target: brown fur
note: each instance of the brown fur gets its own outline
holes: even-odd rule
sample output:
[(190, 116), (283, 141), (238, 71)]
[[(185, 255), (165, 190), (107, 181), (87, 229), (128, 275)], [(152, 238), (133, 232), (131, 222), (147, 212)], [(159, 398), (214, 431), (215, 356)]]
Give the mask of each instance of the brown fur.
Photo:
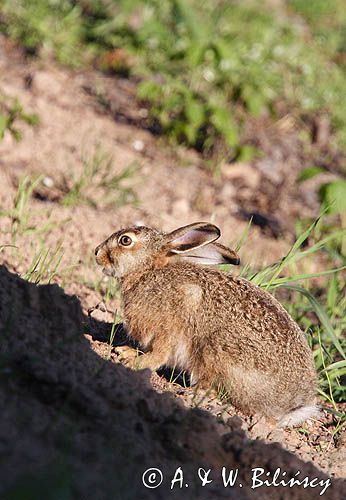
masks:
[[(125, 229), (115, 233), (96, 249), (97, 262), (104, 267), (106, 272), (120, 279), (125, 321), (130, 335), (141, 344), (147, 353), (140, 357), (140, 367), (155, 370), (164, 365), (173, 366), (189, 371), (194, 381), (203, 387), (225, 387), (233, 404), (249, 414), (258, 413), (278, 421), (297, 408), (314, 405), (316, 389), (316, 375), (311, 352), (304, 336), (298, 326), (275, 298), (262, 289), (244, 279), (220, 272), (215, 269), (180, 260), (179, 255), (170, 252), (178, 250), (171, 243), (173, 233), (169, 234), (161, 233), (150, 228), (141, 227)], [(131, 248), (121, 247), (118, 242), (121, 234), (135, 234), (136, 240)], [(185, 231), (192, 240), (198, 232), (198, 246), (201, 239), (201, 222), (196, 230), (192, 224)], [(205, 249), (213, 240), (210, 235), (211, 231), (208, 224), (208, 231), (203, 233)], [(184, 241), (184, 257), (188, 256)]]

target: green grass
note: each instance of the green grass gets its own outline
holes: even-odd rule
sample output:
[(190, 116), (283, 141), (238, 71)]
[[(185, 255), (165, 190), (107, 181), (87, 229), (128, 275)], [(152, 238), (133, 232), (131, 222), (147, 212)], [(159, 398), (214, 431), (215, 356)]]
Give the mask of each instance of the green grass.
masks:
[(30, 225), (31, 216), (28, 204), (36, 187), (41, 183), (42, 177), (40, 176), (33, 180), (28, 176), (24, 176), (19, 181), (17, 192), (13, 200), (13, 206), (8, 210), (2, 210), (0, 213), (0, 217), (8, 217), (11, 222), (11, 231), (12, 243), (15, 243), (17, 234), (21, 234), (33, 228)]
[(50, 284), (51, 282), (57, 274), (63, 255), (61, 247), (57, 247), (54, 251), (49, 250), (42, 250), (36, 255), (34, 257), (30, 266), (27, 272), (22, 275), (22, 278), (28, 281), (36, 284), (43, 283)]
[(303, 0), (289, 0), (288, 4), (294, 12), (298, 12), (308, 24), (313, 34), (315, 39), (320, 45), (323, 50), (328, 53), (331, 59), (337, 62), (346, 70), (346, 12), (344, 0), (314, 0), (310, 2)]
[(38, 117), (34, 114), (25, 112), (21, 104), (18, 99), (3, 93), (0, 87), (0, 141), (4, 138), (5, 132), (9, 131), (16, 140), (20, 140), (22, 135), (20, 130), (18, 128), (18, 122), (26, 123), (33, 126), (38, 124)]
[[(102, 204), (114, 208), (129, 204), (136, 205), (138, 201), (137, 195), (133, 189), (127, 185), (129, 180), (133, 178), (138, 168), (137, 164), (132, 164), (125, 168), (118, 174), (112, 174), (113, 160), (111, 155), (103, 152), (97, 147), (91, 157), (82, 157), (83, 166), (81, 174), (77, 176), (74, 174), (72, 169), (68, 177), (63, 176), (60, 182), (61, 188), (64, 194), (62, 202), (65, 206), (72, 206), (82, 203), (86, 203), (94, 207), (98, 207), (102, 198)], [(98, 189), (103, 195), (98, 197), (94, 194), (89, 194), (89, 192), (97, 192)]]
[(26, 234), (34, 234), (38, 235), (42, 238), (48, 233), (53, 230), (69, 221), (69, 218), (63, 220), (58, 223), (53, 222), (49, 212), (46, 213), (46, 221), (43, 225), (37, 226), (32, 221), (32, 210), (30, 206), (30, 201), (35, 191), (42, 182), (43, 176), (38, 176), (32, 179), (31, 177), (26, 175), (21, 177), (18, 182), (18, 186), (17, 191), (13, 199), (12, 207), (4, 210), (0, 210), (0, 219), (7, 219), (9, 223), (8, 229), (3, 224), (1, 232), (4, 234), (11, 233), (11, 244), (15, 245), (18, 236)]
[(42, 0), (17, 0), (14, 10), (12, 0), (0, 0), (0, 31), (18, 41), (31, 53), (53, 55), (60, 62), (74, 66), (92, 64), (108, 72), (131, 75), (139, 79), (139, 96), (149, 108), (149, 121), (153, 128), (167, 134), (174, 142), (193, 146), (207, 155), (229, 159), (248, 159), (256, 153), (251, 143), (243, 143), (243, 129), (248, 117), (268, 116), (279, 118), (287, 113), (303, 120), (315, 113), (329, 113), (337, 145), (346, 145), (346, 102), (342, 98), (346, 83), (345, 65), (342, 60), (345, 53), (345, 17), (342, 0), (316, 1), (307, 3), (302, 0), (293, 0), (281, 6), (279, 11), (268, 6), (266, 2), (242, 1), (208, 0), (202, 3), (195, 0), (121, 0), (114, 2), (99, 0), (66, 0), (62, 2)]
[(76, 66), (81, 56), (82, 47), (80, 42), (83, 36), (83, 26), (81, 22), (81, 7), (68, 0), (59, 1), (49, 0), (15, 0), (15, 6), (12, 0), (0, 0), (0, 31), (21, 42), (24, 47), (29, 54), (34, 54), (38, 53), (55, 56), (60, 62), (71, 65)]

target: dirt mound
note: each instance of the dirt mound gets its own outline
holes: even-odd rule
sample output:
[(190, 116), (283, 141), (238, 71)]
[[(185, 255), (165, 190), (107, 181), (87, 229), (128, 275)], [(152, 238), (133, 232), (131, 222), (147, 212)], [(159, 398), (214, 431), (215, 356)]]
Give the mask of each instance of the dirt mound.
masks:
[[(170, 495), (182, 498), (178, 482), (171, 492), (170, 482), (177, 468), (182, 467), (185, 481), (189, 484), (189, 498), (279, 498), (316, 498), (321, 488), (284, 487), (251, 489), (252, 468), (261, 467), (272, 474), (279, 466), (288, 479), (300, 471), (300, 477), (318, 478), (325, 481), (328, 477), (309, 463), (305, 463), (276, 444), (249, 440), (233, 418), (226, 424), (218, 421), (208, 413), (197, 409), (186, 409), (169, 394), (157, 394), (150, 385), (148, 372), (134, 372), (104, 359), (93, 352), (83, 334), (88, 318), (84, 317), (77, 297), (67, 295), (56, 285), (37, 286), (21, 279), (1, 265), (0, 270), (1, 387), (1, 408), (0, 446), (2, 459), (0, 488), (2, 495), (10, 492), (18, 498), (88, 498), (90, 492), (97, 492), (97, 499), (122, 498), (166, 498)], [(160, 467), (165, 479), (157, 490), (145, 489), (141, 480), (143, 472), (150, 467)], [(237, 486), (224, 488), (217, 476), (223, 466), (228, 469), (239, 469)], [(346, 495), (346, 488), (341, 481), (334, 480), (323, 497), (339, 499)], [(212, 470), (213, 483), (201, 488), (197, 473), (199, 467)], [(104, 329), (106, 325), (99, 323), (99, 329)]]

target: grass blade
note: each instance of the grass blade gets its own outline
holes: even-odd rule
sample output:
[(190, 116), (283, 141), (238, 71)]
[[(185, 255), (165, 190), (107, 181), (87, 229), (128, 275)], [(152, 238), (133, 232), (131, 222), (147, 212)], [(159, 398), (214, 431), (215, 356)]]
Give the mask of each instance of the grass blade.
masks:
[(279, 286), (280, 287), (296, 291), (300, 293), (306, 297), (309, 301), (313, 309), (326, 330), (332, 341), (335, 347), (343, 358), (346, 359), (346, 355), (342, 347), (340, 342), (335, 333), (333, 327), (325, 310), (311, 293), (307, 290), (302, 287), (295, 285), (284, 284)]

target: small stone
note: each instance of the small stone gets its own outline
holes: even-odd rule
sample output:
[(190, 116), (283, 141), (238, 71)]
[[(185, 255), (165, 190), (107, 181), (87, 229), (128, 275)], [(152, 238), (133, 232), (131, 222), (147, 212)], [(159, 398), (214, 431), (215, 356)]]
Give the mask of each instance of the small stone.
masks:
[(42, 181), (43, 185), (48, 188), (52, 188), (54, 185), (54, 181), (51, 177), (47, 176), (46, 175)]
[(144, 150), (144, 146), (145, 146), (143, 141), (141, 140), (134, 140), (132, 144), (133, 148), (137, 151), (140, 152)]

